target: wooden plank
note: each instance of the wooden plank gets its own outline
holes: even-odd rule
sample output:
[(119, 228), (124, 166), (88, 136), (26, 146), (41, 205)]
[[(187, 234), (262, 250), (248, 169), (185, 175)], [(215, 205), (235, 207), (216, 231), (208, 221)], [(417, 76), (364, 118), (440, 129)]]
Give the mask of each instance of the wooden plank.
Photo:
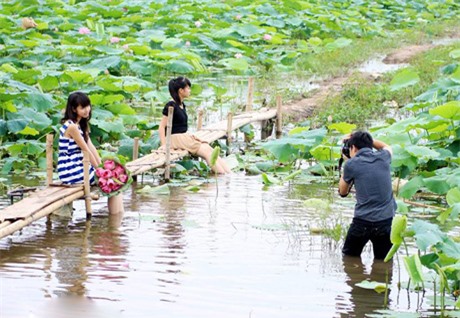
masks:
[(45, 188), (32, 193), (27, 197), (19, 201), (12, 205), (7, 207), (0, 211), (0, 223), (1, 223), (7, 220), (12, 220), (23, 219), (32, 215), (41, 210), (52, 203), (62, 199), (83, 190), (83, 185), (79, 186), (73, 187), (60, 187), (54, 186)]
[(80, 188), (80, 191), (76, 192), (57, 201), (52, 203), (49, 205), (38, 211), (34, 214), (26, 217), (26, 218), (18, 220), (13, 223), (6, 221), (5, 223), (11, 223), (7, 225), (7, 226), (0, 228), (0, 239), (8, 235), (12, 234), (16, 231), (21, 229), (34, 221), (46, 216), (57, 210), (59, 208), (74, 201), (75, 200), (84, 196), (84, 192), (83, 188)]
[[(134, 175), (143, 173), (155, 168), (159, 168), (165, 166), (165, 152), (156, 150), (149, 154), (126, 164), (127, 169)], [(238, 129), (252, 122), (266, 120), (277, 117), (277, 109), (262, 109), (264, 110), (254, 111), (235, 116), (233, 118), (231, 128), (234, 130)], [(195, 136), (204, 141), (210, 143), (222, 138), (226, 135), (228, 129), (226, 119), (208, 126), (194, 133)], [(188, 152), (183, 150), (171, 151), (171, 161), (177, 160), (189, 154)]]

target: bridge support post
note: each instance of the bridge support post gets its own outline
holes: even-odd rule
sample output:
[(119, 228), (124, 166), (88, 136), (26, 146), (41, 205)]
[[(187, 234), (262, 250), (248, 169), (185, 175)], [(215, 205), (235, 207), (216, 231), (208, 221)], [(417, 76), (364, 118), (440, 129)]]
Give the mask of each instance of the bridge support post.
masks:
[(226, 141), (227, 147), (227, 156), (230, 152), (230, 149), (232, 141), (232, 122), (233, 116), (232, 112), (229, 112), (227, 116), (227, 137)]
[[(132, 160), (134, 161), (134, 160), (138, 159), (139, 153), (139, 137), (135, 137), (134, 139), (133, 148)], [(134, 182), (137, 182), (137, 175), (133, 175), (135, 176), (132, 176)]]
[(276, 118), (276, 138), (278, 139), (281, 137), (282, 133), (282, 100), (280, 95), (276, 96), (277, 113)]
[(47, 173), (47, 179), (46, 184), (48, 187), (51, 183), (52, 185), (53, 173), (53, 140), (54, 138), (52, 134), (47, 134), (46, 137), (46, 155), (47, 169), (46, 167)]
[(174, 110), (174, 106), (170, 106), (168, 109), (168, 120), (166, 132), (166, 147), (165, 152), (166, 150), (165, 157), (165, 180), (167, 183), (170, 179), (170, 156), (171, 140), (172, 122)]
[(90, 175), (89, 177), (90, 163), (89, 154), (87, 151), (83, 151), (83, 156), (84, 156), (83, 160), (84, 180), (84, 195), (86, 212), (86, 216), (87, 220), (91, 219), (92, 215), (91, 203), (90, 184)]
[(201, 108), (198, 113), (197, 126), (197, 131), (201, 130), (202, 129), (203, 115), (203, 111)]
[(262, 120), (261, 123), (261, 140), (264, 140), (271, 136), (273, 132), (273, 120), (271, 119), (267, 119), (269, 120)]
[(249, 77), (248, 82), (247, 102), (246, 106), (246, 110), (247, 112), (252, 111), (253, 102), (254, 86), (254, 77)]

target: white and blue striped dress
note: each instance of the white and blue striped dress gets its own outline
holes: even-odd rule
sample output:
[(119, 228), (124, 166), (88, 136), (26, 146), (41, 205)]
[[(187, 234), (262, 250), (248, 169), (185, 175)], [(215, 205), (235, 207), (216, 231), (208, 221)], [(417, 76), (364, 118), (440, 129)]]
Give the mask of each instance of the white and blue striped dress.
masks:
[[(72, 120), (68, 120), (60, 129), (58, 163), (57, 167), (59, 179), (65, 184), (74, 184), (83, 183), (84, 176), (83, 169), (83, 154), (81, 148), (77, 144), (74, 139), (65, 137), (65, 132), (69, 125), (74, 123)], [(94, 168), (90, 165), (90, 183), (94, 183), (94, 174), (95, 172)], [(80, 127), (77, 125), (82, 137), (84, 136), (83, 132)]]

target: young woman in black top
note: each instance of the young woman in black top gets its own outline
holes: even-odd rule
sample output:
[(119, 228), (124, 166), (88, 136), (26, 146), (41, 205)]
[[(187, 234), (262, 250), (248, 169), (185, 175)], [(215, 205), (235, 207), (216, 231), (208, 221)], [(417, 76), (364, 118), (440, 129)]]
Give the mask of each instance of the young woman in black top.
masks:
[[(191, 90), (191, 82), (186, 77), (179, 77), (169, 81), (169, 91), (173, 100), (167, 103), (163, 110), (163, 116), (159, 126), (159, 135), (162, 148), (166, 143), (166, 129), (168, 118), (168, 108), (173, 105), (174, 109), (172, 123), (171, 144), (171, 148), (176, 149), (183, 149), (188, 151), (192, 154), (200, 157), (206, 160), (209, 166), (211, 156), (213, 149), (208, 143), (187, 132), (188, 128), (188, 117), (186, 111), (186, 107), (182, 100), (190, 96)], [(219, 157), (216, 162), (215, 166), (213, 168), (216, 172), (221, 174), (230, 173), (231, 171), (225, 161)]]

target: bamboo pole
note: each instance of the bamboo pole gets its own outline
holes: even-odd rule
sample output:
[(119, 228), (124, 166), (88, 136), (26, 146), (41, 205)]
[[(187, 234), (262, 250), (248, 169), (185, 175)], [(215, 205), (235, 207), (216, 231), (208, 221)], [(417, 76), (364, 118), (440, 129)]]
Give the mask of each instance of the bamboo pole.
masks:
[(202, 109), (200, 109), (198, 113), (197, 127), (197, 131), (201, 130), (202, 128), (203, 117), (203, 113), (204, 113)]
[(51, 134), (47, 134), (46, 137), (46, 149), (47, 175), (47, 179), (46, 184), (48, 187), (51, 183), (52, 185), (53, 173), (53, 135)]
[(89, 154), (86, 150), (83, 153), (84, 157), (83, 159), (84, 181), (84, 195), (85, 201), (86, 215), (87, 219), (91, 219), (92, 214), (91, 205), (90, 181), (89, 171), (90, 169), (90, 163)]
[(10, 221), (5, 220), (4, 222), (0, 223), (0, 229), (1, 229), (10, 225), (12, 222)]
[(43, 209), (32, 215), (27, 217), (23, 220), (19, 220), (10, 224), (10, 225), (0, 229), (0, 238), (2, 238), (13, 233), (18, 230), (19, 230), (33, 222), (39, 219), (48, 215), (53, 212), (60, 207), (70, 203), (79, 198), (85, 195), (84, 191), (80, 191), (53, 203)]
[(246, 110), (247, 112), (252, 111), (253, 102), (254, 86), (254, 77), (249, 77), (248, 82), (248, 88), (247, 99)]
[(171, 141), (172, 121), (174, 112), (174, 108), (175, 107), (171, 106), (168, 109), (168, 119), (166, 135), (166, 139), (165, 160), (165, 179), (167, 183), (170, 179), (170, 161), (171, 153), (170, 155)]
[[(134, 139), (133, 148), (133, 152), (132, 159), (133, 161), (137, 159), (138, 159), (139, 153), (139, 137), (135, 137)], [(133, 175), (132, 177), (134, 182), (137, 182), (137, 175)]]
[(276, 98), (277, 111), (276, 116), (276, 138), (278, 139), (281, 137), (282, 133), (282, 100), (280, 95), (279, 94)]
[(422, 203), (412, 201), (405, 199), (404, 198), (403, 202), (411, 205), (419, 207), (428, 208), (444, 211), (447, 210), (446, 208), (430, 205)]
[(232, 126), (233, 116), (232, 112), (229, 112), (227, 116), (227, 137), (226, 141), (227, 145), (227, 155), (228, 155), (232, 141)]

